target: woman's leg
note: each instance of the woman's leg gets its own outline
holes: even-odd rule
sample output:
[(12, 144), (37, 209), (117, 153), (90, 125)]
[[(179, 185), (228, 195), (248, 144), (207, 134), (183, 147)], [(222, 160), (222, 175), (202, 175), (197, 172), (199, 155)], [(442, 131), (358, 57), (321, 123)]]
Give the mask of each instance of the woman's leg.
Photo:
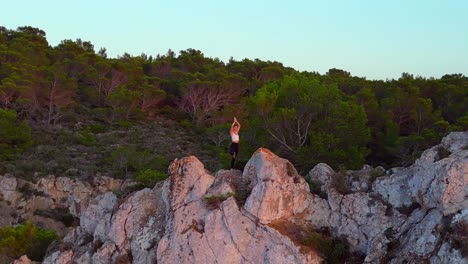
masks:
[(231, 162), (231, 169), (235, 168), (234, 167), (234, 165), (236, 158), (236, 154), (238, 153), (234, 152), (233, 151)]

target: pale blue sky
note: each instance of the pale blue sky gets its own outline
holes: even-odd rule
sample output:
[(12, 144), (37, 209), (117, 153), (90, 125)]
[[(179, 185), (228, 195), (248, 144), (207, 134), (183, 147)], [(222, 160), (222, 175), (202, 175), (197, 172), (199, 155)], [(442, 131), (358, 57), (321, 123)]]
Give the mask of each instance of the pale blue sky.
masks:
[(201, 50), (207, 57), (217, 57), (226, 62), (232, 57), (237, 60), (245, 58), (277, 61), (299, 70), (325, 72), (331, 68), (339, 68), (349, 71), (354, 75), (374, 79), (398, 78), (403, 71), (422, 76), (438, 78), (447, 73), (462, 73), (468, 76), (468, 1), (459, 0), (303, 0), (278, 1), (274, 0), (239, 0), (233, 1), (211, 0), (186, 1), (180, 0), (166, 1), (134, 0), (130, 1), (88, 0), (71, 1), (61, 0), (10, 0), (1, 4), (0, 25), (10, 29), (28, 25), (45, 30), (50, 45), (55, 46), (63, 39), (80, 39), (94, 43), (96, 51), (105, 46), (111, 58), (126, 53), (137, 55), (144, 53), (150, 55), (165, 54), (169, 48), (175, 51), (190, 48)]

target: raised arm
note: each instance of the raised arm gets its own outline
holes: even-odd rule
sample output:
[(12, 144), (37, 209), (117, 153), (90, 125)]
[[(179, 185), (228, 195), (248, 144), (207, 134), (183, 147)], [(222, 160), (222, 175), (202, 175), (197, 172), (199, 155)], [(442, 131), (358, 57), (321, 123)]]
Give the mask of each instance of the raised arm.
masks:
[(240, 131), (241, 125), (240, 124), (236, 118), (235, 116), (234, 119), (234, 123), (238, 123), (237, 124)]
[(236, 125), (236, 121), (237, 122), (235, 119), (231, 125), (230, 132), (231, 135), (233, 133), (234, 125)]
[(240, 124), (237, 120), (235, 116), (234, 119), (234, 120), (232, 124), (231, 125), (230, 133), (232, 133), (230, 134), (234, 133), (234, 126), (238, 125), (236, 126), (238, 126), (238, 130), (240, 130), (241, 125)]

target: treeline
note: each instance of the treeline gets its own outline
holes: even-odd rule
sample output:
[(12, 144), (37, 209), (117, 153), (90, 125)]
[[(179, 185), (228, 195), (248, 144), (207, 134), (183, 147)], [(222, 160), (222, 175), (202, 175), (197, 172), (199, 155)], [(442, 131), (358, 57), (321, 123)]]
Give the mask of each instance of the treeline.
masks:
[(156, 116), (162, 115), (193, 127), (205, 135), (206, 141), (221, 150), (229, 144), (226, 136), (229, 123), (235, 115), (242, 122), (241, 141), (241, 159), (246, 160), (257, 147), (265, 146), (290, 159), (305, 172), (318, 162), (327, 162), (335, 167), (358, 168), (364, 163), (387, 166), (408, 165), (424, 149), (435, 144), (449, 131), (468, 130), (468, 78), (460, 74), (446, 75), (439, 79), (418, 77), (405, 73), (398, 80), (372, 81), (353, 76), (344, 70), (332, 69), (323, 75), (313, 72), (299, 72), (278, 62), (245, 59), (240, 62), (232, 59), (225, 63), (216, 58), (205, 57), (203, 53), (193, 49), (183, 50), (177, 54), (170, 50), (164, 55), (150, 56), (143, 54), (139, 56), (124, 54), (117, 58), (108, 58), (103, 47), (98, 52), (90, 42), (79, 40), (65, 40), (55, 47), (49, 46), (43, 30), (25, 26), (12, 31), (0, 26), (0, 108), (16, 111), (19, 118), (36, 124), (61, 125), (92, 121), (111, 124), (121, 121), (150, 120)]

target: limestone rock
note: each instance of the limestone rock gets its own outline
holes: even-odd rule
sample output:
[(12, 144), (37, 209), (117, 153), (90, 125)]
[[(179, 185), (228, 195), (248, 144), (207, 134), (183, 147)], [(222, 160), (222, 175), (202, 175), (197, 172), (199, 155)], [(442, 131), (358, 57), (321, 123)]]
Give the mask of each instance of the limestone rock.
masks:
[(446, 243), (443, 243), (436, 255), (435, 255), (430, 258), (430, 263), (433, 264), (444, 264), (448, 263), (453, 264), (464, 264), (468, 263), (468, 260), (464, 257), (462, 255), (459, 250), (453, 248), (449, 243), (445, 242)]
[(308, 174), (305, 178), (308, 180), (310, 180), (318, 182), (321, 186), (322, 191), (326, 191), (330, 188), (332, 187), (332, 177), (335, 172), (330, 166), (324, 163), (318, 163)]
[(79, 217), (83, 209), (86, 208), (90, 200), (94, 197), (102, 193), (113, 190), (115, 188), (120, 184), (121, 180), (116, 180), (106, 177), (102, 177), (94, 180), (96, 185), (92, 186), (88, 183), (64, 177), (56, 177), (51, 175), (51, 176), (46, 177), (39, 180), (36, 186), (36, 190), (37, 190), (50, 198), (61, 202), (69, 207), (71, 214), (77, 217)]
[(73, 251), (71, 250), (67, 250), (63, 252), (59, 251), (53, 253), (49, 256), (44, 259), (43, 264), (69, 264), (73, 256)]
[[(90, 185), (57, 178), (42, 181), (41, 191), (75, 208), (80, 217), (80, 227), (73, 228), (63, 240), (70, 250), (55, 250), (45, 259), (50, 263), (69, 261), (77, 263), (300, 263), (320, 263), (325, 260), (324, 255), (303, 244), (296, 233), (314, 229), (328, 229), (334, 238), (345, 237), (352, 252), (363, 255), (364, 263), (467, 263), (459, 251), (454, 248), (448, 235), (444, 233), (448, 225), (462, 225), (468, 221), (468, 209), (466, 191), (468, 157), (466, 140), (468, 132), (451, 134), (438, 145), (424, 152), (414, 165), (404, 168), (392, 169), (392, 174), (383, 175), (383, 169), (365, 166), (359, 171), (348, 171), (345, 175), (353, 193), (341, 194), (331, 184), (333, 171), (327, 164), (319, 164), (309, 173), (308, 178), (320, 182), (326, 195), (311, 194), (308, 185), (289, 162), (262, 148), (255, 152), (242, 173), (235, 170), (222, 170), (211, 176), (195, 156), (175, 160), (169, 167), (170, 177), (153, 188), (140, 190), (117, 200), (114, 194), (103, 192), (114, 187), (105, 180), (98, 184), (106, 187), (101, 190)], [(43, 196), (42, 204), (57, 205)], [(207, 198), (218, 199), (214, 206), (209, 204)], [(84, 197), (85, 190), (89, 190), (89, 197)], [(371, 188), (369, 183), (376, 178)], [(233, 193), (229, 197), (222, 194)]]
[(267, 149), (260, 148), (253, 155), (246, 165), (244, 170), (243, 177), (249, 179), (253, 188), (251, 193), (244, 206), (245, 210), (257, 217), (261, 223), (266, 224), (279, 219), (287, 219), (304, 212), (308, 205), (308, 198), (310, 195), (309, 187), (304, 178), (299, 175), (296, 170), (290, 162), (277, 156)]
[(422, 221), (409, 231), (409, 234), (402, 238), (400, 241), (402, 245), (403, 253), (411, 253), (420, 256), (424, 257), (428, 257), (430, 253), (435, 250), (436, 246), (440, 239), (440, 232), (435, 232), (438, 226), (442, 219), (442, 212), (436, 209), (432, 209), (434, 210), (429, 211)]
[(195, 156), (189, 156), (172, 162), (169, 168), (171, 188), (170, 196), (169, 198), (173, 207), (181, 206), (200, 199), (206, 192), (214, 180), (214, 177), (208, 174), (204, 168), (204, 166)]
[(16, 191), (17, 185), (17, 179), (13, 177), (5, 176), (1, 176), (0, 174), (0, 194), (3, 199), (11, 203), (15, 203), (20, 196), (20, 194)]
[(13, 262), (12, 264), (30, 264), (32, 263), (30, 259), (25, 255), (22, 256), (18, 259)]
[[(208, 209), (202, 198), (202, 192), (196, 192), (195, 196), (190, 190), (205, 190), (206, 194), (215, 192), (206, 188), (208, 180), (193, 180), (201, 177), (205, 177), (202, 169), (197, 160), (192, 158), (188, 160), (175, 161), (170, 167), (171, 177), (171, 187), (169, 191), (167, 203), (170, 209), (166, 223), (165, 234), (158, 246), (157, 253), (157, 263), (307, 263), (321, 263), (321, 258), (314, 252), (304, 252), (287, 237), (282, 235), (274, 229), (260, 223), (257, 218), (246, 210), (240, 209), (232, 196), (219, 204), (219, 209)], [(230, 180), (217, 179), (214, 186), (210, 186), (214, 190), (219, 190), (219, 186), (226, 185)], [(187, 185), (174, 185), (182, 179), (186, 179)], [(220, 173), (218, 177), (225, 177), (228, 173)], [(256, 181), (252, 184), (262, 184), (263, 181)], [(256, 162), (262, 163), (262, 155)], [(271, 153), (265, 158), (274, 158)], [(195, 167), (195, 170), (190, 170), (186, 167)], [(183, 204), (179, 201), (189, 201)], [(192, 197), (201, 197), (196, 200)]]
[(453, 132), (448, 135), (442, 139), (441, 144), (444, 147), (451, 152), (457, 152), (467, 148), (468, 144), (468, 132), (464, 131), (466, 132)]
[[(447, 144), (450, 142), (451, 146), (438, 145), (425, 151), (417, 161), (410, 167), (400, 170), (396, 173), (387, 177), (378, 178), (373, 185), (373, 189), (384, 197), (389, 203), (398, 208), (409, 207), (414, 203), (418, 203), (419, 205), (427, 210), (434, 208), (438, 208), (442, 211), (444, 215), (448, 215), (468, 207), (468, 173), (468, 150), (463, 147), (468, 145), (468, 132), (462, 133), (452, 133), (442, 140)], [(440, 157), (441, 146), (452, 151), (448, 157)]]
[[(90, 202), (88, 206), (80, 216), (80, 225), (84, 231), (90, 234), (94, 234), (96, 228), (100, 223), (104, 224), (109, 223), (111, 219), (111, 214), (117, 202), (117, 198), (114, 193), (109, 192), (98, 196)], [(99, 230), (98, 234), (99, 233), (107, 233), (104, 227), (104, 230)], [(95, 237), (103, 237), (98, 235)]]

